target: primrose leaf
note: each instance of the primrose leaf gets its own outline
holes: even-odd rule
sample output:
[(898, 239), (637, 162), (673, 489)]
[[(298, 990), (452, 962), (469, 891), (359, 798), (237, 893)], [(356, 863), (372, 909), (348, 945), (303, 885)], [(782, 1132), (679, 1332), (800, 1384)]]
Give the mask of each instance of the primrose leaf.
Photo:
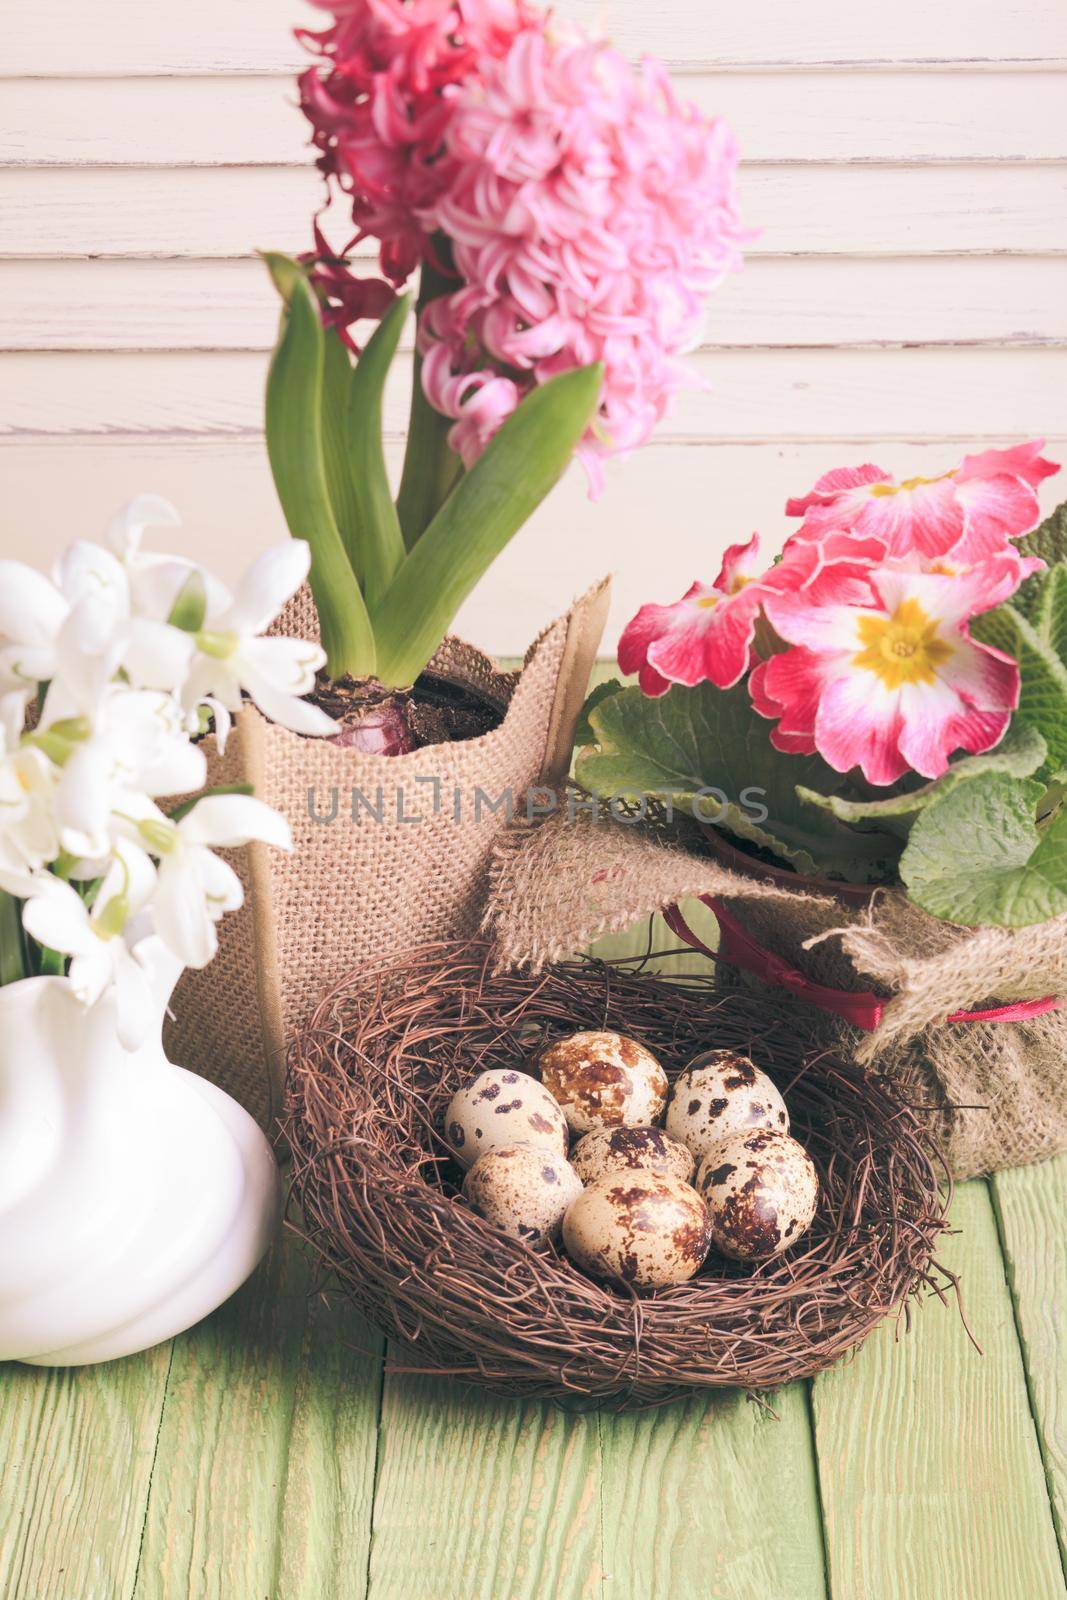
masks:
[(595, 796), (649, 797), (668, 802), (770, 851), (805, 874), (828, 871), (861, 883), (882, 877), (899, 852), (899, 843), (882, 835), (851, 830), (833, 817), (806, 808), (796, 795), (797, 780), (825, 791), (845, 782), (818, 758), (783, 755), (770, 744), (768, 723), (754, 711), (744, 686), (723, 692), (706, 683), (690, 690), (676, 685), (664, 696), (650, 699), (638, 688), (626, 688), (587, 707), (587, 719), (596, 744), (578, 754), (576, 781)]
[(1040, 635), (1062, 662), (1067, 663), (1067, 564), (1061, 564), (1052, 568), (1043, 578), (1034, 621)]
[(981, 783), (963, 783), (932, 803), (919, 815), (900, 861), (900, 873), (914, 903), (938, 918), (967, 925), (1030, 926), (1067, 912), (1067, 813), (1061, 811), (1042, 832), (1035, 824), (1035, 809), (1046, 793), (1043, 784), (994, 773)]
[(1040, 775), (1046, 776), (1067, 766), (1067, 667), (1036, 625), (1011, 604), (1004, 604), (972, 621), (971, 630), (979, 640), (1011, 655), (1019, 663), (1021, 679), (1020, 699), (1015, 721), (1033, 728), (1043, 736), (1047, 746), (1046, 764)]
[(620, 679), (614, 677), (594, 686), (590, 691), (580, 713), (575, 733), (575, 747), (579, 748), (596, 743), (596, 734), (590, 719), (592, 711), (605, 700), (621, 692), (624, 687)]
[[(1016, 541), (1020, 553), (1027, 556), (1036, 556), (1045, 561), (1050, 569), (1062, 563), (1067, 563), (1067, 501), (1059, 506), (1033, 532)], [(1038, 573), (1026, 581), (1012, 598), (1012, 605), (1025, 616), (1032, 619), (1037, 608), (1046, 578), (1046, 574)]]
[(1045, 740), (1036, 730), (1024, 724), (1012, 725), (999, 746), (987, 754), (964, 757), (949, 767), (941, 777), (909, 792), (879, 800), (852, 800), (842, 795), (824, 794), (799, 786), (798, 795), (804, 802), (822, 807), (844, 822), (855, 823), (886, 821), (914, 816), (960, 784), (997, 771), (1019, 779), (1029, 777), (1045, 764), (1047, 751)]

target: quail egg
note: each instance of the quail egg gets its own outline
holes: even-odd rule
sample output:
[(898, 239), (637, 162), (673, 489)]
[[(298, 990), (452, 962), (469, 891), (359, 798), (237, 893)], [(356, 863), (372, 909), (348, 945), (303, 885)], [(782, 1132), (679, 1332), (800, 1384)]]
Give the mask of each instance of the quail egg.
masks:
[(621, 1127), (596, 1130), (581, 1138), (572, 1152), (572, 1164), (584, 1184), (592, 1183), (609, 1173), (639, 1171), (677, 1178), (686, 1183), (691, 1182), (696, 1164), (695, 1159), (686, 1146), (658, 1127)]
[(585, 1133), (599, 1128), (653, 1124), (661, 1119), (668, 1094), (668, 1080), (658, 1061), (638, 1042), (613, 1032), (581, 1032), (549, 1045), (541, 1052), (538, 1061), (542, 1082), (560, 1104), (572, 1132)]
[(769, 1127), (788, 1133), (789, 1117), (783, 1098), (771, 1080), (742, 1053), (717, 1048), (697, 1056), (679, 1076), (673, 1085), (665, 1123), (667, 1131), (685, 1143), (699, 1160), (726, 1137), (756, 1127)]
[(760, 1128), (728, 1138), (706, 1155), (697, 1173), (696, 1188), (708, 1204), (714, 1247), (723, 1255), (739, 1260), (756, 1260), (774, 1257), (793, 1245), (812, 1224), (820, 1187), (814, 1163), (801, 1145), (788, 1134), (774, 1129)]
[(499, 1145), (481, 1155), (465, 1176), (462, 1192), (474, 1210), (508, 1236), (536, 1246), (557, 1235), (567, 1207), (582, 1193), (582, 1182), (566, 1158), (554, 1151), (529, 1143)]
[(711, 1239), (711, 1224), (706, 1205), (694, 1188), (674, 1177), (629, 1172), (609, 1174), (584, 1190), (573, 1202), (563, 1218), (563, 1243), (572, 1261), (593, 1275), (618, 1279), (641, 1288), (658, 1288), (685, 1283), (697, 1273), (708, 1251)]
[(568, 1149), (567, 1125), (562, 1110), (545, 1087), (529, 1075), (516, 1069), (492, 1069), (483, 1073), (455, 1094), (449, 1105), (444, 1120), (445, 1136), (460, 1164), (469, 1169), (484, 1152), (502, 1144), (531, 1143), (565, 1157)]

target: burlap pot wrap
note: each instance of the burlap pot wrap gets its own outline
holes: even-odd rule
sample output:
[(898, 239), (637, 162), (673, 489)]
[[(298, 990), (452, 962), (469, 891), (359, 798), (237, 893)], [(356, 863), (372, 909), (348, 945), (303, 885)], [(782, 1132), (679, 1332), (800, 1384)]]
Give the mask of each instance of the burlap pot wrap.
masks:
[[(282, 730), (249, 706), (241, 713), (222, 757), (209, 739), (209, 785), (250, 781), (257, 795), (289, 818), (295, 843), (291, 856), (258, 844), (227, 854), (245, 886), (245, 905), (220, 923), (220, 953), (207, 969), (185, 974), (175, 994), (165, 1042), (172, 1059), (220, 1084), (267, 1126), (278, 1106), (288, 1038), (305, 1025), (324, 991), (369, 960), (377, 964), (431, 939), (468, 937), (478, 931), (495, 848), (532, 786), (556, 784), (567, 770), (575, 726), (604, 623), (609, 585), (597, 585), (532, 645), (520, 672), (498, 673), (488, 658), (459, 640), (447, 639), (431, 663), (432, 674), (480, 694), (503, 712), (500, 724), (481, 737), (426, 747), (400, 757), (371, 756)], [(306, 590), (292, 602), (275, 630), (296, 637), (318, 638), (315, 611)]]
[[(514, 831), (499, 853), (484, 924), (494, 937), (499, 967), (538, 967), (584, 948), (591, 940), (696, 895), (728, 901), (731, 915), (752, 939), (817, 984), (852, 992), (871, 991), (885, 1002), (878, 1027), (867, 1033), (831, 1015), (825, 1016), (826, 1041), (903, 1084), (912, 1103), (928, 1106), (955, 1174), (960, 1178), (1040, 1159), (1067, 1149), (1067, 1007), (1017, 1022), (947, 1022), (957, 1012), (1067, 995), (1067, 918), (1018, 930), (959, 927), (927, 916), (896, 891), (878, 890), (854, 903), (749, 863), (746, 871), (661, 841), (643, 828), (579, 817)], [(789, 1009), (803, 1003), (782, 989), (759, 985), (768, 1007)]]

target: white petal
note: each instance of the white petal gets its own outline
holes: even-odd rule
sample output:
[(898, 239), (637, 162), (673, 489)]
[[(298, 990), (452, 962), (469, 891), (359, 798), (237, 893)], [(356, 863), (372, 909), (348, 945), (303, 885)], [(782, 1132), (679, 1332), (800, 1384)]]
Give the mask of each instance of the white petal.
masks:
[(245, 677), (245, 688), (255, 704), (271, 722), (296, 734), (313, 737), (332, 737), (338, 733), (337, 723), (319, 708), (306, 701), (276, 690), (255, 674), (249, 672)]
[(101, 944), (91, 929), (87, 910), (81, 898), (73, 888), (53, 877), (40, 882), (39, 891), (24, 907), (23, 922), (27, 932), (45, 948), (76, 956), (92, 956)]
[(72, 754), (64, 767), (57, 786), (55, 799), (56, 819), (64, 849), (72, 855), (89, 857), (107, 854), (110, 844), (109, 826), (113, 783), (112, 765), (106, 746), (96, 741), (90, 741)]
[(181, 518), (175, 507), (161, 496), (151, 493), (144, 493), (133, 499), (113, 518), (105, 536), (111, 549), (124, 560), (138, 552), (145, 527), (181, 527)]
[(132, 682), (142, 687), (175, 692), (185, 683), (196, 647), (190, 636), (179, 629), (145, 618), (138, 618), (128, 623), (123, 651), (123, 663)]
[(198, 870), (207, 905), (208, 914), (216, 921), (229, 912), (239, 909), (244, 903), (244, 890), (238, 875), (229, 864), (205, 849), (198, 848), (196, 857)]
[(304, 581), (310, 569), (311, 554), (310, 547), (305, 541), (291, 540), (265, 551), (258, 557), (239, 584), (234, 604), (221, 625), (241, 634), (260, 634), (271, 624)]
[(112, 960), (105, 944), (94, 937), (93, 948), (83, 955), (77, 956), (71, 963), (69, 974), (70, 983), (77, 998), (87, 1005), (95, 1004), (112, 980), (114, 970)]
[(75, 541), (57, 562), (56, 577), (58, 585), (68, 602), (74, 606), (87, 599), (100, 603), (115, 615), (127, 616), (129, 611), (129, 584), (124, 568), (111, 551), (86, 541)]
[(257, 839), (286, 851), (293, 847), (288, 821), (280, 813), (254, 797), (239, 795), (207, 795), (178, 824), (184, 843), (192, 845), (235, 847)]
[(69, 608), (62, 595), (46, 577), (20, 562), (4, 560), (0, 562), (0, 635), (6, 635), (8, 639), (23, 644), (46, 645), (52, 642), (66, 618)]
[(162, 797), (191, 794), (203, 788), (207, 777), (207, 759), (203, 749), (184, 740), (172, 739), (159, 746), (150, 765), (142, 769), (139, 780), (148, 795)]
[(116, 948), (114, 968), (119, 1039), (127, 1050), (137, 1049), (146, 1039), (159, 1019), (160, 1008), (152, 989), (149, 976), (133, 954), (124, 945)]
[(156, 931), (173, 954), (186, 966), (197, 968), (205, 967), (213, 957), (217, 948), (216, 934), (205, 904), (204, 892), (194, 863), (183, 861), (184, 851), (180, 851), (177, 856), (164, 861), (159, 874), (156, 892), (152, 902)]

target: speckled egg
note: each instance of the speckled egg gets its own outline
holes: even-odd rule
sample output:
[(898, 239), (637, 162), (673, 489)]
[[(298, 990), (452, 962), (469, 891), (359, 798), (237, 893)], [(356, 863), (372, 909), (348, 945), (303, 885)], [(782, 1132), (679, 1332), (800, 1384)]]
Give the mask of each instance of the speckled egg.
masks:
[(679, 1076), (672, 1088), (665, 1126), (674, 1137), (683, 1141), (699, 1160), (725, 1138), (755, 1127), (768, 1127), (788, 1133), (789, 1119), (785, 1103), (773, 1082), (742, 1053), (715, 1048), (697, 1056)]
[(561, 1108), (543, 1085), (527, 1074), (516, 1069), (493, 1069), (483, 1073), (459, 1091), (450, 1102), (444, 1121), (445, 1136), (459, 1162), (468, 1169), (488, 1150), (504, 1144), (531, 1143), (565, 1157), (568, 1149), (567, 1125)]
[(547, 1046), (537, 1060), (542, 1082), (560, 1104), (572, 1132), (583, 1133), (606, 1127), (649, 1125), (661, 1120), (669, 1087), (665, 1073), (656, 1058), (634, 1040), (612, 1032), (581, 1032)]
[(814, 1163), (799, 1142), (782, 1131), (764, 1128), (736, 1135), (714, 1148), (699, 1167), (695, 1187), (708, 1203), (714, 1247), (723, 1255), (740, 1260), (756, 1260), (774, 1257), (792, 1246), (812, 1224), (820, 1187)]
[(658, 1288), (685, 1283), (697, 1273), (709, 1249), (712, 1229), (706, 1205), (694, 1188), (678, 1179), (646, 1173), (612, 1173), (598, 1180), (573, 1201), (563, 1220), (563, 1240), (566, 1251), (576, 1264), (595, 1276), (617, 1279), (641, 1288)]
[(590, 1184), (610, 1173), (639, 1171), (674, 1177), (685, 1183), (692, 1181), (696, 1161), (686, 1146), (660, 1128), (651, 1127), (625, 1127), (597, 1130), (583, 1136), (572, 1151), (571, 1162), (583, 1183)]
[(482, 1154), (467, 1173), (462, 1192), (474, 1210), (510, 1237), (538, 1246), (557, 1234), (568, 1206), (582, 1193), (582, 1182), (567, 1159), (553, 1151), (527, 1142), (498, 1146)]

